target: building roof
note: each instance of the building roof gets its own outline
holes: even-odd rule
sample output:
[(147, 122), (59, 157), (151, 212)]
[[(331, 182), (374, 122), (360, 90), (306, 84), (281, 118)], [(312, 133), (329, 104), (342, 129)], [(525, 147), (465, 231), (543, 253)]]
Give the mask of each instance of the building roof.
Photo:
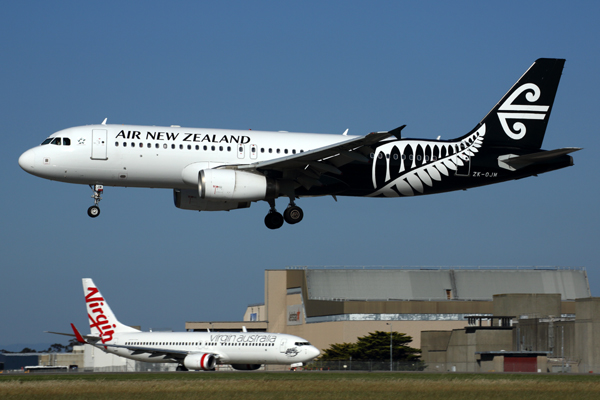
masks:
[(415, 300), (432, 301), (459, 300), (492, 300), (495, 294), (533, 293), (538, 294), (561, 294), (561, 300), (574, 300), (578, 298), (592, 297), (585, 268), (549, 267), (530, 267), (508, 268), (493, 267), (463, 268), (438, 268), (434, 267), (422, 268), (387, 268), (292, 267), (305, 269), (308, 300), (359, 301)]

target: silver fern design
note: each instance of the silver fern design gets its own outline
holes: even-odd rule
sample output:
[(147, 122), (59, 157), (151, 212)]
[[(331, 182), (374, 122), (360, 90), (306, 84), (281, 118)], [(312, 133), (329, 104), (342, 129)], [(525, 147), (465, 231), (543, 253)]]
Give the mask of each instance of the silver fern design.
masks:
[[(388, 197), (411, 196), (424, 193), (427, 187), (433, 187), (436, 181), (439, 182), (452, 173), (457, 174), (460, 168), (467, 166), (471, 158), (475, 156), (482, 144), (486, 133), (486, 127), (484, 123), (478, 130), (459, 141), (453, 142), (433, 142), (405, 140), (392, 142), (378, 147), (375, 152), (372, 173), (372, 177), (374, 188), (380, 188), (368, 196), (371, 197), (383, 196)], [(385, 164), (385, 180), (382, 179), (382, 172)], [(400, 166), (398, 170), (398, 160)]]

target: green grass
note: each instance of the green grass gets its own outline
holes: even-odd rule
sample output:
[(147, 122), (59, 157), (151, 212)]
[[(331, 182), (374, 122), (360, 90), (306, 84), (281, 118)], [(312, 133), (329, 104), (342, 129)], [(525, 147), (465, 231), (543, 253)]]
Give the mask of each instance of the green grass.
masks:
[(137, 399), (152, 400), (201, 398), (206, 399), (295, 399), (391, 399), (406, 398), (411, 400), (432, 399), (534, 399), (600, 399), (600, 377), (595, 375), (481, 374), (376, 373), (294, 372), (271, 373), (253, 372), (212, 373), (138, 373), (116, 374), (105, 373), (40, 375), (28, 374), (0, 375), (0, 399)]

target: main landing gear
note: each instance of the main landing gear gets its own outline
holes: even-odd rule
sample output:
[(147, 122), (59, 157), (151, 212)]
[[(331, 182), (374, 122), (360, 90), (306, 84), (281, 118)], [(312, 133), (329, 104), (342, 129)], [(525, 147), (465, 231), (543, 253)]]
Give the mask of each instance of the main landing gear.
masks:
[(103, 185), (89, 185), (92, 190), (95, 193), (91, 196), (94, 200), (94, 204), (95, 203), (93, 206), (89, 207), (87, 212), (89, 217), (93, 218), (96, 218), (100, 213), (100, 209), (98, 206), (98, 204), (102, 198), (101, 196), (103, 192)]
[(264, 221), (267, 228), (272, 229), (279, 229), (283, 225), (284, 221), (290, 224), (295, 224), (299, 222), (303, 219), (303, 212), (301, 208), (295, 205), (294, 201), (290, 199), (290, 203), (284, 212), (283, 215), (275, 210), (275, 200), (273, 199), (268, 201), (271, 208), (269, 212), (266, 216)]

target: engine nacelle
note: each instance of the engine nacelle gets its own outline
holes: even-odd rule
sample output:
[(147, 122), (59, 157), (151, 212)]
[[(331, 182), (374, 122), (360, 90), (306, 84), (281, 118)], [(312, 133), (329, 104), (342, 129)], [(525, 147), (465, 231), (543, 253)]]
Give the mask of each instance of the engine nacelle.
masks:
[(183, 364), (186, 368), (194, 370), (213, 370), (216, 365), (216, 358), (214, 354), (206, 353), (194, 353), (187, 355), (184, 359)]
[(224, 200), (257, 201), (277, 197), (278, 193), (276, 180), (268, 179), (263, 175), (254, 173), (229, 169), (204, 169), (199, 172), (198, 191), (201, 199), (214, 200)]
[(251, 203), (250, 201), (212, 201), (205, 199), (201, 199), (198, 194), (198, 191), (194, 189), (174, 189), (173, 193), (175, 206), (181, 209), (203, 211), (226, 211), (250, 207)]
[(231, 364), (231, 367), (236, 370), (255, 370), (259, 369), (262, 365), (263, 364)]

